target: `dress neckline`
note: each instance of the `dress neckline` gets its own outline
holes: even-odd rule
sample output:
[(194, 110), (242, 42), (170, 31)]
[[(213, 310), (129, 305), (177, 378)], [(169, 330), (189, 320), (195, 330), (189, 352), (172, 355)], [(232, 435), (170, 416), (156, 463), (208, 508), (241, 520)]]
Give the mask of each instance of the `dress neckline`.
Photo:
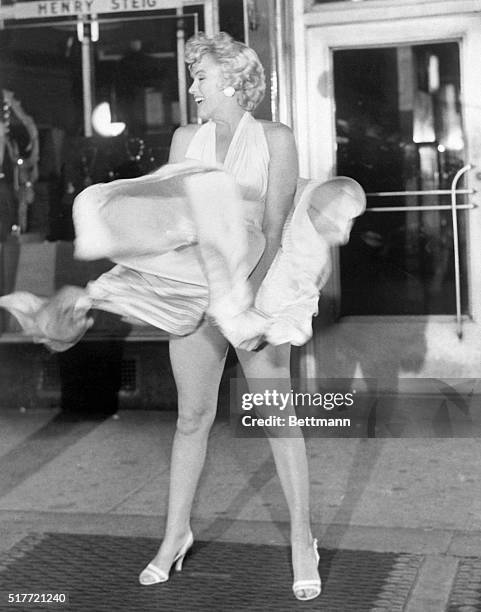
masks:
[(214, 157), (215, 161), (223, 166), (227, 166), (229, 160), (232, 154), (233, 146), (237, 141), (247, 117), (250, 117), (250, 113), (246, 110), (238, 123), (228, 147), (225, 157), (223, 162), (218, 162), (217, 157), (216, 126), (217, 128), (215, 121), (212, 120), (213, 125), (214, 149)]

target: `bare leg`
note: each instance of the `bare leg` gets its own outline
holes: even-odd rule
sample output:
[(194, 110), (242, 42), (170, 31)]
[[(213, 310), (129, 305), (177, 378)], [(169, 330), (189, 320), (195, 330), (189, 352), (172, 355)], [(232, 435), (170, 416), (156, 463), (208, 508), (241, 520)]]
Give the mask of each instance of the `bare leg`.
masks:
[(170, 477), (168, 512), (164, 539), (152, 563), (163, 571), (168, 573), (174, 558), (190, 530), (190, 516), (193, 501), (199, 479), (205, 460), (208, 436), (216, 413), (218, 390), (224, 366), (228, 343), (218, 330), (204, 323), (196, 332), (188, 336), (171, 340), (170, 347), (170, 356), (178, 393), (178, 421), (172, 449)]
[[(314, 553), (310, 522), (308, 465), (305, 444), (300, 428), (289, 428), (291, 437), (285, 438), (268, 437), (279, 477), (287, 502), (290, 514), (292, 558), (294, 581), (303, 580), (318, 579), (317, 560)], [(238, 350), (237, 353), (251, 392), (261, 392), (272, 389), (274, 381), (279, 392), (287, 393), (291, 391), (290, 368), (290, 345), (285, 344), (277, 347), (269, 345), (257, 352), (249, 352)], [(294, 409), (289, 407), (284, 410), (283, 417), (294, 413)]]

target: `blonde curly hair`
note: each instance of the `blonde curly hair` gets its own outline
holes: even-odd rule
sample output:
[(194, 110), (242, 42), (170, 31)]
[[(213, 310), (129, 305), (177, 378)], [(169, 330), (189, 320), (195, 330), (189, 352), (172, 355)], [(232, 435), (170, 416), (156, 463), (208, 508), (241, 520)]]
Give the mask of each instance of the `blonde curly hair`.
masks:
[(204, 55), (210, 55), (221, 67), (226, 86), (232, 86), (238, 94), (238, 101), (241, 107), (248, 111), (254, 110), (263, 99), (265, 92), (265, 75), (263, 67), (255, 51), (243, 43), (234, 40), (231, 36), (224, 32), (218, 34), (211, 38), (206, 36), (202, 31), (187, 41), (185, 49), (185, 60), (189, 67), (191, 74), (196, 64), (201, 60)]

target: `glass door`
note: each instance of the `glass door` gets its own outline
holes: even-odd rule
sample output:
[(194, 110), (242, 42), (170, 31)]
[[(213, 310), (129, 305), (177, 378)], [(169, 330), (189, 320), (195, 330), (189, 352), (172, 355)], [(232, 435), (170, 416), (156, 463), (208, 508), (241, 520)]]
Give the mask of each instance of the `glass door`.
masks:
[[(336, 260), (332, 286), (325, 291), (335, 303), (334, 309), (341, 317), (426, 316), (469, 317), (477, 321), (481, 315), (481, 257), (476, 246), (479, 242), (481, 218), (477, 193), (481, 186), (481, 172), (468, 170), (481, 164), (481, 115), (479, 103), (481, 76), (475, 66), (481, 49), (481, 25), (474, 14), (419, 16), (415, 5), (410, 9), (391, 5), (392, 19), (383, 19), (361, 4), (351, 8), (331, 15), (330, 19), (339, 18), (344, 23), (323, 25), (324, 13), (310, 14), (305, 39), (307, 63), (306, 73), (308, 97), (299, 104), (298, 116), (300, 148), (305, 147), (304, 171), (314, 178), (325, 179), (335, 175), (348, 175), (359, 181), (368, 195), (367, 212), (355, 223), (349, 244), (341, 249)], [(451, 190), (454, 181), (456, 185), (454, 205)], [(427, 8), (435, 10), (435, 2)]]
[[(333, 50), (333, 64), (336, 140), (336, 164), (338, 174), (350, 176), (358, 180), (368, 194), (368, 211), (356, 222), (349, 244), (341, 250), (341, 315), (405, 315), (456, 314), (455, 252), (450, 195), (451, 184), (458, 171), (466, 165), (466, 145), (463, 127), (459, 41), (439, 43)], [(462, 314), (467, 312), (466, 209), (460, 209), (457, 220)]]

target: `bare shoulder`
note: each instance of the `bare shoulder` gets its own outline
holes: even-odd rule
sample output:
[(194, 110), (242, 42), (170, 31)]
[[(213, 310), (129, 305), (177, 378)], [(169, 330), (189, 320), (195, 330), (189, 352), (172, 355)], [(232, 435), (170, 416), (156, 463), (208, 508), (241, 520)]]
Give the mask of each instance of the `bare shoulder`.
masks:
[(282, 192), (291, 197), (294, 192), (298, 174), (298, 158), (297, 149), (293, 132), (287, 125), (277, 122), (261, 121), (264, 131), (269, 151), (270, 160), (269, 163), (269, 180), (272, 185), (276, 186), (277, 192)]
[(263, 120), (259, 121), (263, 127), (266, 138), (271, 149), (279, 147), (291, 146), (295, 145), (294, 136), (292, 130), (286, 125), (282, 123)]
[(199, 129), (201, 125), (195, 124), (190, 124), (183, 126), (179, 126), (175, 131), (173, 137), (173, 141), (174, 139), (179, 143), (186, 142), (188, 143)]
[(172, 162), (182, 161), (184, 158), (189, 145), (193, 137), (200, 127), (198, 124), (190, 124), (178, 127), (174, 132), (171, 145), (169, 161)]

